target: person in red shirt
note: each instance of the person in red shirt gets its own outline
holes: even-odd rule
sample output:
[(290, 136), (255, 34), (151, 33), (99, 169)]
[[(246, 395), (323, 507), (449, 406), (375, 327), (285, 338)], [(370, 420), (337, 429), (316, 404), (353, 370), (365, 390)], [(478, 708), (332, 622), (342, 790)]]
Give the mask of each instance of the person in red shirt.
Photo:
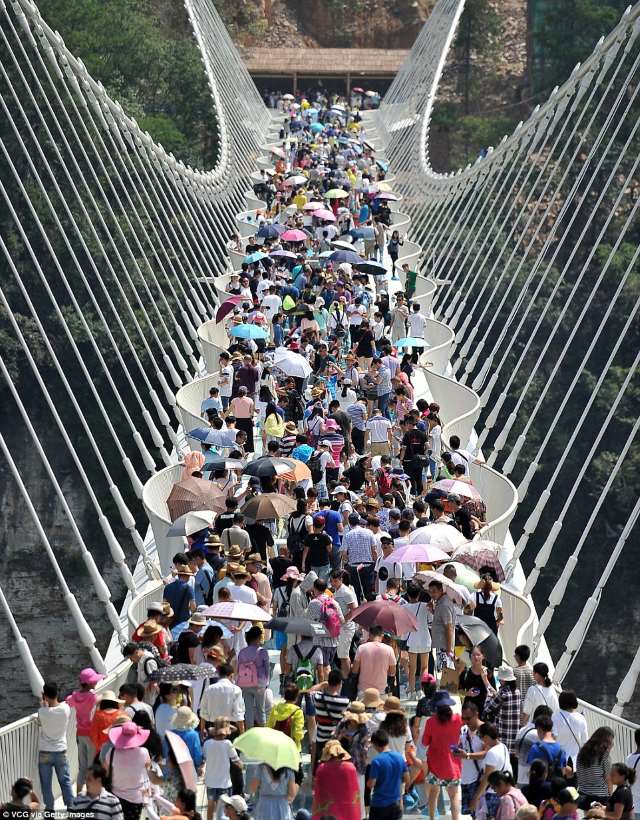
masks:
[(456, 703), (447, 691), (441, 690), (435, 693), (432, 703), (433, 715), (426, 721), (422, 742), (427, 751), (427, 762), (428, 772), (426, 778), (429, 816), (434, 819), (440, 786), (446, 787), (450, 798), (452, 820), (460, 820), (461, 794), (460, 786), (462, 761), (452, 753), (458, 748), (462, 721), (460, 714), (454, 713), (452, 708)]

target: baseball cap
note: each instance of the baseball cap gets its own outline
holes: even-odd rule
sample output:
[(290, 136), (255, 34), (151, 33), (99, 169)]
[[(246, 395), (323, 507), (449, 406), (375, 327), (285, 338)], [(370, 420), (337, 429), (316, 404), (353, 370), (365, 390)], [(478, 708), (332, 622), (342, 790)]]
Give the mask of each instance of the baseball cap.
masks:
[(347, 490), (345, 486), (343, 485), (339, 485), (333, 490), (332, 495), (336, 495), (340, 493), (347, 494)]
[[(319, 445), (322, 446), (331, 447), (331, 442), (328, 440), (323, 440), (319, 442)], [(335, 490), (334, 493), (335, 495)]]

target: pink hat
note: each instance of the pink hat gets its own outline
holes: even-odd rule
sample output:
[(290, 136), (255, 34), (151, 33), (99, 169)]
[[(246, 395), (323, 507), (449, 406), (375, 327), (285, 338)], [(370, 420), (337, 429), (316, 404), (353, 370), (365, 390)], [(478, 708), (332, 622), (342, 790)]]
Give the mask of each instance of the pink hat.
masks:
[(133, 722), (129, 721), (119, 726), (114, 727), (109, 731), (108, 736), (116, 749), (126, 749), (139, 747), (145, 743), (149, 736), (150, 730), (143, 729)]
[(92, 668), (85, 668), (80, 671), (79, 676), (79, 680), (80, 684), (85, 685), (95, 686), (99, 682), (104, 679), (105, 675), (97, 672)]
[(434, 684), (437, 682), (435, 677), (430, 673), (426, 669), (421, 676), (421, 683), (425, 683)]
[(324, 421), (324, 426), (327, 428), (334, 430), (338, 429), (338, 425), (336, 421), (333, 419), (328, 419)]
[(296, 566), (291, 566), (286, 569), (285, 573), (280, 580), (287, 581), (291, 579), (296, 580), (304, 580), (305, 575), (300, 573), (300, 572)]

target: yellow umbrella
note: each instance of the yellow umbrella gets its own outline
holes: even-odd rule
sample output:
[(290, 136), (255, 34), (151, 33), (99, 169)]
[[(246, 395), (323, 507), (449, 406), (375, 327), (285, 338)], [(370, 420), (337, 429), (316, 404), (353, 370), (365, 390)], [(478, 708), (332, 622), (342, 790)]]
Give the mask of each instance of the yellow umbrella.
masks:
[(275, 770), (287, 767), (297, 772), (300, 764), (300, 755), (294, 741), (282, 732), (268, 727), (255, 727), (246, 731), (235, 740), (233, 745), (249, 759), (265, 763)]
[(346, 190), (334, 188), (329, 190), (325, 195), (326, 198), (331, 199), (338, 199), (345, 198), (349, 197), (349, 193)]

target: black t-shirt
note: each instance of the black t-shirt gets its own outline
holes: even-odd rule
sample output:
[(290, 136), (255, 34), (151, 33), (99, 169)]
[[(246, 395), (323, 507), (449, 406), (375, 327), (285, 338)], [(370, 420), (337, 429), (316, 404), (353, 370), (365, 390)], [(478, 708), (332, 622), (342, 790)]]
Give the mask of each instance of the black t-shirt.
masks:
[(178, 643), (176, 653), (176, 662), (181, 663), (190, 664), (191, 662), (189, 655), (189, 648), (194, 648), (199, 645), (199, 639), (197, 634), (196, 634), (189, 629), (181, 633), (178, 639)]
[(402, 446), (406, 448), (404, 456), (404, 461), (412, 461), (417, 456), (425, 455), (425, 450), (427, 439), (427, 435), (422, 431), (416, 428), (404, 434), (402, 441)]
[(522, 792), (530, 803), (539, 808), (543, 802), (551, 798), (552, 794), (552, 784), (548, 781), (530, 783), (522, 787)]
[(308, 562), (310, 566), (324, 566), (330, 563), (328, 548), (332, 544), (332, 540), (325, 532), (320, 533), (312, 533), (307, 535), (304, 540), (304, 546), (309, 548)]
[(281, 580), (289, 566), (294, 566), (294, 562), (287, 558), (279, 556), (274, 558), (270, 561), (272, 572), (272, 586), (274, 589), (284, 585), (287, 583)]
[(350, 485), (349, 483), (350, 489), (356, 492), (360, 491), (365, 481), (365, 473), (363, 469), (355, 465), (344, 471), (344, 476), (349, 479)]
[(265, 562), (267, 558), (267, 554), (266, 550), (267, 546), (274, 546), (274, 541), (273, 536), (270, 530), (265, 526), (257, 522), (247, 526), (246, 529), (251, 539), (252, 547), (255, 547)]
[(628, 785), (618, 785), (615, 790), (609, 798), (607, 804), (608, 811), (614, 811), (616, 804), (622, 804), (623, 810), (621, 820), (632, 820), (634, 813), (634, 804), (632, 792)]
[(231, 513), (224, 512), (219, 515), (216, 519), (214, 523), (214, 527), (215, 531), (220, 536), (224, 530), (232, 526), (235, 512), (229, 512)]
[(368, 329), (363, 331), (358, 341), (356, 349), (356, 355), (359, 357), (371, 358), (373, 355), (373, 349), (372, 344), (374, 341), (372, 330)]

